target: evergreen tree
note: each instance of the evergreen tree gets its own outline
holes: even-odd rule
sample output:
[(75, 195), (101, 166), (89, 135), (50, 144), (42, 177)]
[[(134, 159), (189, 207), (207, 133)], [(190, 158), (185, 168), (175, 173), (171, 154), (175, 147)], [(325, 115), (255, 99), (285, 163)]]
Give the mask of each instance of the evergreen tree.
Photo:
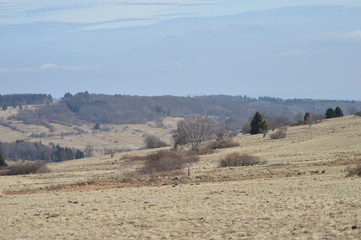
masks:
[(95, 130), (100, 130), (100, 126), (99, 122), (96, 122), (95, 126), (94, 127)]
[(329, 108), (326, 110), (325, 117), (326, 115), (326, 119), (333, 118), (336, 116), (335, 110), (333, 108)]
[(78, 159), (84, 158), (84, 153), (78, 149), (76, 153), (75, 158)]
[(335, 117), (343, 117), (344, 116), (343, 112), (340, 107), (337, 106), (335, 110)]
[(4, 158), (0, 152), (0, 167), (4, 167), (8, 166), (7, 163), (6, 163)]
[(311, 120), (311, 113), (310, 112), (306, 112), (304, 116), (304, 123), (309, 123)]
[(254, 134), (265, 133), (267, 131), (268, 127), (267, 123), (266, 122), (263, 118), (261, 114), (258, 112), (256, 112), (253, 118), (253, 119), (250, 124), (251, 127), (250, 134)]

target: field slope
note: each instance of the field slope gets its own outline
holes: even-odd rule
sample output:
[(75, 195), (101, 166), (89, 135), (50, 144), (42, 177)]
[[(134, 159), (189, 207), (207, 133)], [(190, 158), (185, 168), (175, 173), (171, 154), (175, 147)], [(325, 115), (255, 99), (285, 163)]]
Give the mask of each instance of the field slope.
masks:
[[(148, 154), (150, 150), (118, 154), (113, 157), (107, 156), (49, 164), (51, 173), (22, 176), (0, 176), (0, 219), (2, 228), (0, 239), (361, 239), (361, 177), (345, 177), (348, 168), (361, 160), (361, 118), (352, 116), (323, 121), (318, 124), (293, 127), (288, 128), (286, 138), (274, 140), (260, 135), (244, 135), (234, 138), (241, 146), (201, 156), (200, 161), (192, 166), (190, 178), (186, 175), (158, 176), (140, 176), (136, 170), (142, 166), (142, 162), (133, 157)], [(232, 152), (246, 153), (258, 156), (267, 163), (262, 165), (247, 167), (219, 168), (219, 159)]]

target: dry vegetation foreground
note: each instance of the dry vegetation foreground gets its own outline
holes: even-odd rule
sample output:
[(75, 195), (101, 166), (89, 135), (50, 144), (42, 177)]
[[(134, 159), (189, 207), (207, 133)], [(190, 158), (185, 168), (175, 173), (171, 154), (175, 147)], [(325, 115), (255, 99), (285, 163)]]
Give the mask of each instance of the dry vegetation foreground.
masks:
[[(351, 117), (330, 120), (311, 126), (289, 127), (286, 138), (274, 140), (261, 135), (251, 136), (241, 136), (235, 139), (240, 146), (201, 156), (199, 161), (192, 166), (192, 175), (166, 176), (152, 177), (135, 173), (143, 164), (133, 156), (147, 154), (150, 150), (100, 158), (77, 160), (60, 163), (49, 164), (50, 173), (21, 176), (0, 176), (0, 216), (1, 226), (0, 239), (361, 239), (361, 177), (346, 177), (347, 168), (361, 160), (361, 118)], [(219, 168), (219, 160), (227, 154), (234, 152), (252, 154), (265, 161), (265, 164), (246, 167)]]

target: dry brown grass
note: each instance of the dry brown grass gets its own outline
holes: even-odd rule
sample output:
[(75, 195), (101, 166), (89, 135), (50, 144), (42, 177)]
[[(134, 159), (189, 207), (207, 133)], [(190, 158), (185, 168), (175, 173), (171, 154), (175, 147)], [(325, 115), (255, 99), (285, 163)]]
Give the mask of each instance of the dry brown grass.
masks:
[(45, 162), (41, 161), (36, 161), (34, 162), (18, 163), (11, 165), (5, 169), (2, 170), (2, 175), (23, 175), (32, 174), (49, 173), (50, 171)]
[[(0, 142), (13, 142), (17, 140), (34, 141), (40, 141), (45, 144), (53, 143), (61, 146), (75, 148), (83, 150), (88, 142), (93, 145), (96, 150), (97, 155), (103, 154), (103, 149), (112, 149), (116, 151), (124, 149), (136, 150), (144, 146), (144, 139), (146, 135), (154, 135), (160, 138), (162, 142), (171, 143), (171, 136), (170, 131), (176, 127), (176, 123), (180, 118), (167, 118), (163, 120), (164, 128), (157, 128), (156, 125), (151, 122), (144, 124), (121, 124), (123, 125), (105, 124), (102, 127), (108, 131), (94, 130), (94, 124), (86, 124), (79, 126), (69, 126), (53, 123), (49, 124), (55, 129), (52, 132), (47, 128), (43, 126), (22, 124), (22, 122), (13, 120), (5, 120), (9, 125), (19, 130), (15, 131), (8, 127), (0, 126), (1, 135), (0, 138)], [(7, 118), (18, 111), (12, 109), (7, 111), (0, 111), (0, 118), (2, 117)], [(37, 139), (30, 136), (39, 136)]]
[[(115, 157), (103, 156), (65, 162), (48, 164), (51, 173), (44, 174), (0, 177), (0, 206), (2, 229), (0, 239), (83, 239), (91, 237), (95, 239), (304, 239), (360, 239), (361, 210), (359, 197), (361, 193), (359, 177), (345, 178), (345, 166), (349, 166), (361, 158), (361, 119), (351, 116), (338, 119), (326, 120), (311, 127), (307, 126), (288, 127), (287, 137), (281, 141), (273, 141), (260, 135), (240, 135), (234, 140), (240, 143), (240, 147), (220, 149), (209, 154), (199, 155), (199, 161), (192, 163), (192, 176), (170, 174), (140, 175), (139, 170), (143, 168), (145, 160), (139, 159), (154, 153), (154, 149), (125, 153), (116, 153)], [(240, 167), (219, 168), (219, 159), (234, 152), (246, 152), (267, 160), (266, 164), (246, 168)]]
[(215, 150), (208, 147), (202, 147), (204, 148), (200, 148), (198, 151), (190, 150), (188, 152), (189, 155), (204, 155), (211, 154), (215, 152)]
[(347, 173), (346, 177), (350, 177), (355, 176), (361, 177), (361, 161), (359, 161), (359, 162), (356, 166), (350, 167), (348, 167), (347, 172)]

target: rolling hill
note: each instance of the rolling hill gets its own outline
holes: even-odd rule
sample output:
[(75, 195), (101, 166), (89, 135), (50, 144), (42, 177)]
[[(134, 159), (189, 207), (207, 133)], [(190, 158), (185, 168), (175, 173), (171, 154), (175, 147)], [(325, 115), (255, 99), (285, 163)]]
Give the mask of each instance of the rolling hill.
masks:
[[(361, 209), (359, 200), (361, 179), (357, 177), (345, 177), (348, 168), (361, 161), (361, 117), (349, 116), (324, 121), (311, 126), (305, 125), (288, 128), (286, 139), (272, 139), (258, 135), (242, 135), (234, 138), (241, 146), (220, 150), (200, 156), (200, 160), (191, 167), (192, 176), (186, 176), (186, 172), (168, 175), (145, 175), (138, 173), (144, 161), (139, 158), (157, 150), (146, 150), (128, 153), (118, 153), (113, 158), (109, 155), (85, 159), (47, 164), (52, 172), (48, 173), (23, 176), (0, 176), (1, 206), (2, 237), (41, 239), (57, 238), (78, 239), (96, 238), (145, 239), (327, 239), (359, 239), (361, 235)], [(260, 157), (265, 163), (257, 166), (219, 168), (220, 159), (233, 152), (246, 153)]]

